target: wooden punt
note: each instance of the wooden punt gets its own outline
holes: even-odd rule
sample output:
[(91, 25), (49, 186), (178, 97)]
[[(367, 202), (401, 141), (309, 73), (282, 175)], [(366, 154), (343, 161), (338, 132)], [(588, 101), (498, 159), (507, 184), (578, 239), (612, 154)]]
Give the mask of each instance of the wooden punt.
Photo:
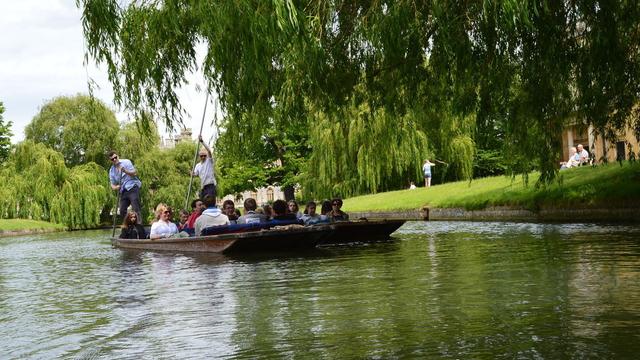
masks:
[(361, 221), (345, 222), (308, 226), (289, 226), (253, 231), (204, 236), (187, 237), (183, 238), (141, 239), (130, 239), (110, 238), (113, 246), (124, 249), (184, 252), (215, 253), (250, 252), (289, 251), (293, 251), (321, 246), (361, 242), (378, 241), (382, 239), (388, 239), (390, 234), (403, 224), (405, 220), (379, 220), (377, 221)]
[(366, 243), (380, 241), (389, 239), (391, 234), (404, 224), (407, 220), (398, 220), (385, 219), (381, 220), (361, 220), (345, 222), (338, 222), (331, 224), (333, 231), (322, 238), (319, 244), (320, 246), (346, 244), (351, 243)]

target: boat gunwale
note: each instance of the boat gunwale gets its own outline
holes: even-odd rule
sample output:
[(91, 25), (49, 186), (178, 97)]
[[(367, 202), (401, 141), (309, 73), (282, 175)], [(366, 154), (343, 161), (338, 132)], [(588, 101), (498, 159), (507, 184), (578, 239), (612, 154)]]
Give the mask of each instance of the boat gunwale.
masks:
[(194, 241), (219, 240), (233, 240), (245, 238), (266, 237), (283, 234), (293, 234), (313, 232), (319, 232), (329, 230), (333, 230), (330, 224), (319, 226), (308, 226), (283, 229), (264, 229), (252, 231), (237, 232), (202, 236), (176, 237), (172, 238), (144, 239), (110, 238), (113, 240), (118, 241), (122, 241), (126, 243), (140, 243), (144, 244), (153, 243), (178, 243)]

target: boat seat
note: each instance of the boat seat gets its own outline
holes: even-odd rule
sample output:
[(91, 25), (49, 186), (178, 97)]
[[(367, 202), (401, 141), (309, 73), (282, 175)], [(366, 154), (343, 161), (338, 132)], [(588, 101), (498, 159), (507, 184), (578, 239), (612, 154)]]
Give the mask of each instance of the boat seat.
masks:
[(264, 228), (268, 228), (276, 226), (281, 226), (297, 224), (300, 225), (304, 225), (304, 222), (299, 219), (292, 219), (290, 220), (271, 220), (266, 222), (262, 224)]
[(244, 232), (251, 231), (256, 231), (260, 230), (264, 227), (265, 223), (254, 223), (252, 224), (235, 224), (215, 226), (208, 227), (202, 230), (201, 236), (215, 235)]

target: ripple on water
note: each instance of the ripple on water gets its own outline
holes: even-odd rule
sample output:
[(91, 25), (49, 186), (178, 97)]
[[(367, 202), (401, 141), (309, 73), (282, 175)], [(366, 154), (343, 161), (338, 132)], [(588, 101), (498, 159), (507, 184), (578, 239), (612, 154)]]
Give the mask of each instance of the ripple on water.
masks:
[(167, 357), (204, 358), (308, 357), (331, 358), (450, 357), (460, 358), (529, 357), (560, 358), (586, 355), (600, 357), (626, 357), (639, 351), (637, 328), (640, 323), (640, 230), (635, 226), (618, 225), (449, 222), (409, 222), (395, 233), (391, 242), (352, 246), (339, 246), (303, 253), (234, 256), (131, 252), (113, 249), (106, 240), (109, 232), (78, 232), (0, 239), (0, 339), (0, 358), (54, 358), (59, 357), (102, 358)]

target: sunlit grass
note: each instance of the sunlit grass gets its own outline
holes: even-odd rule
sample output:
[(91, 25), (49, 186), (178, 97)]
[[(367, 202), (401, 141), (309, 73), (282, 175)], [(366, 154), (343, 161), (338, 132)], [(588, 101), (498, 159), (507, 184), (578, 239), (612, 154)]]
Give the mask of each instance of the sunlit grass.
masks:
[(566, 208), (576, 206), (582, 207), (603, 206), (618, 206), (624, 203), (640, 203), (640, 163), (626, 163), (622, 166), (616, 163), (593, 167), (585, 167), (567, 170), (560, 172), (558, 180), (551, 185), (540, 187), (535, 187), (540, 173), (530, 173), (528, 184), (525, 184), (521, 176), (514, 179), (504, 176), (479, 179), (471, 181), (463, 181), (412, 190), (402, 190), (349, 198), (344, 201), (344, 210), (353, 212), (368, 211), (381, 211), (418, 209), (424, 206), (446, 208), (481, 209), (492, 206), (514, 206), (535, 209), (546, 207)]
[(30, 220), (24, 219), (0, 219), (0, 232), (14, 231), (31, 230), (64, 230), (65, 226), (60, 224), (56, 224), (43, 221)]

